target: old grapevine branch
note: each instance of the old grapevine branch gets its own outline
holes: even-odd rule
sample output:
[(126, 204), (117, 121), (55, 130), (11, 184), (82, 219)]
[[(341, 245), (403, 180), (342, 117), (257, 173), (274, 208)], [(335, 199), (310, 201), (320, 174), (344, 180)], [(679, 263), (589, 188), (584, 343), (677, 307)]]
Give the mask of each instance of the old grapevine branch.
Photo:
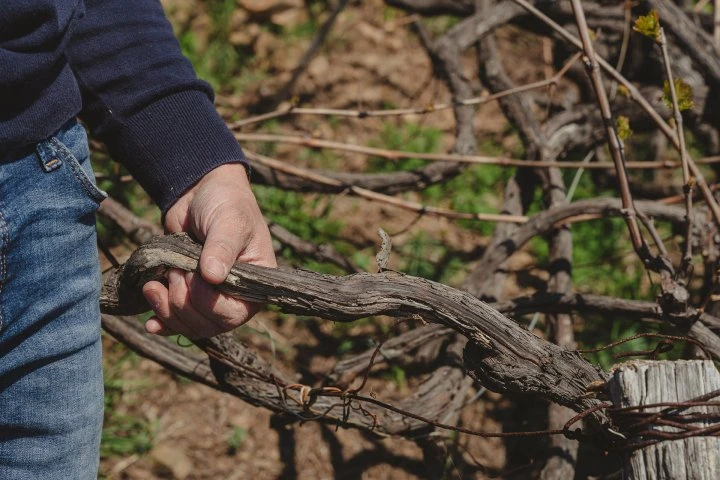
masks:
[[(567, 294), (540, 293), (489, 304), (505, 315), (517, 315), (534, 313), (565, 314), (577, 313), (584, 314), (599, 314), (607, 318), (626, 317), (652, 322), (662, 321), (663, 313), (655, 302), (631, 300), (592, 294)], [(455, 331), (438, 323), (405, 332), (384, 342), (371, 367), (375, 369), (387, 368), (389, 364), (417, 368), (427, 368), (436, 363), (445, 345), (452, 341)], [(346, 387), (368, 368), (368, 364), (376, 349), (374, 346), (364, 352), (338, 362), (329, 375), (329, 380), (334, 384)], [(720, 359), (720, 340), (711, 329), (720, 330), (720, 319), (706, 313), (701, 313), (698, 321), (691, 326), (687, 333), (691, 337), (701, 342), (715, 359)]]
[[(622, 315), (640, 319), (661, 319), (662, 313), (654, 302), (619, 299), (600, 295), (580, 294), (561, 295), (543, 293), (492, 304), (493, 308), (506, 314), (518, 314), (538, 312), (555, 313), (597, 313), (610, 316)], [(215, 388), (220, 388), (210, 369), (207, 358), (198, 356), (186, 348), (182, 348), (161, 338), (146, 335), (140, 324), (132, 318), (103, 315), (103, 327), (117, 339), (139, 353), (157, 362), (170, 370)], [(436, 362), (442, 344), (446, 344), (455, 331), (438, 323), (411, 330), (390, 339), (383, 344), (371, 367), (380, 368), (390, 363), (417, 367), (419, 363), (430, 365)], [(367, 351), (337, 363), (328, 377), (332, 384), (346, 388), (360, 375), (367, 370), (371, 358), (377, 349), (373, 347)], [(707, 327), (720, 329), (720, 319), (703, 313), (699, 321), (689, 331), (690, 336), (701, 341), (716, 359), (720, 359), (720, 341)], [(258, 357), (254, 362), (264, 361)]]
[(129, 239), (134, 243), (138, 245), (142, 244), (148, 241), (155, 235), (160, 235), (164, 232), (161, 227), (149, 221), (142, 219), (118, 202), (112, 198), (106, 198), (100, 205), (97, 212), (100, 216), (106, 218), (118, 226)]
[[(272, 367), (245, 346), (231, 339), (229, 335), (218, 337), (211, 345), (204, 347), (215, 365), (211, 368), (211, 361), (195, 355), (186, 348), (181, 348), (159, 337), (146, 335), (140, 325), (131, 318), (119, 317), (103, 314), (103, 328), (138, 353), (155, 361), (172, 371), (215, 388), (226, 391), (254, 405), (263, 407), (275, 412), (301, 418), (341, 424), (372, 431), (381, 434), (413, 436), (426, 431), (427, 423), (415, 417), (382, 408), (373, 410), (373, 405), (365, 407), (374, 417), (361, 415), (345, 418), (341, 412), (340, 404), (329, 402), (319, 397), (313, 408), (305, 409), (293, 402), (281, 398), (277, 385), (288, 385), (288, 380), (280, 374), (276, 377), (269, 377), (266, 372), (274, 372)], [(415, 412), (421, 412), (429, 420), (436, 418), (441, 419), (446, 415), (448, 402), (454, 403), (465, 389), (460, 377), (448, 378), (456, 373), (454, 368), (442, 367), (412, 396), (399, 404), (400, 408)], [(416, 346), (420, 348), (423, 337), (437, 338), (428, 332), (437, 330), (439, 335), (450, 329), (439, 325), (433, 325), (406, 333), (387, 342), (388, 353), (392, 359), (395, 348), (401, 349), (400, 337), (416, 334)], [(476, 432), (465, 433), (491, 437), (509, 435), (514, 433), (499, 434)], [(577, 305), (592, 304), (596, 301), (582, 298)], [(366, 369), (370, 358), (369, 354), (365, 359), (362, 370)], [(599, 303), (611, 304), (613, 299), (607, 299)], [(313, 415), (313, 411), (325, 414)], [(509, 304), (504, 304), (509, 308), (514, 308)]]
[[(284, 388), (288, 386), (281, 374), (274, 378), (272, 367), (245, 347), (226, 336), (217, 337), (214, 342), (201, 342), (211, 360), (198, 358), (158, 337), (143, 334), (142, 327), (128, 318), (103, 315), (103, 327), (111, 334), (141, 354), (175, 372), (232, 394), (252, 404), (289, 416), (305, 420), (313, 420), (364, 429), (382, 435), (400, 435), (412, 438), (420, 434), (427, 434), (428, 425), (483, 437), (503, 437), (569, 434), (573, 424), (597, 410), (610, 405), (606, 403), (599, 403), (594, 407), (575, 417), (561, 430), (495, 433), (474, 431), (443, 424), (441, 419), (446, 415), (449, 404), (453, 409), (458, 403), (457, 393), (465, 390), (467, 377), (457, 376), (455, 382), (460, 388), (447, 389), (446, 377), (457, 372), (455, 368), (443, 366), (411, 397), (398, 406), (390, 405), (371, 396), (363, 396), (359, 389), (307, 388), (305, 404)], [(212, 379), (213, 373), (220, 381)], [(227, 366), (228, 372), (220, 371)]]
[[(518, 314), (540, 312), (553, 313), (567, 313), (573, 311), (602, 313), (610, 316), (621, 315), (641, 319), (662, 319), (662, 313), (655, 303), (634, 301), (594, 295), (580, 294), (561, 296), (550, 294), (536, 294), (529, 297), (522, 297), (509, 301), (492, 304), (493, 307), (506, 314)], [(431, 338), (439, 345), (452, 330), (442, 326), (434, 326), (424, 329), (417, 329), (389, 339), (383, 346), (381, 353), (382, 359), (397, 361), (398, 356), (406, 355), (414, 349), (420, 349), (407, 359), (407, 364), (432, 363), (436, 357), (426, 346)], [(141, 244), (162, 233), (162, 229), (155, 224), (142, 220), (110, 197), (102, 203), (99, 213), (114, 222), (137, 244)], [(720, 319), (704, 313), (699, 316), (700, 323), (695, 323), (691, 328), (689, 334), (705, 343), (716, 358), (720, 358), (720, 341), (707, 327), (720, 330)], [(564, 215), (572, 215), (588, 206), (582, 204), (553, 210), (551, 215), (540, 221), (534, 218), (539, 234)], [(352, 369), (346, 363), (354, 365), (362, 371), (369, 359), (370, 351), (365, 358), (361, 355), (356, 358), (340, 362), (333, 371), (351, 373)], [(665, 218), (675, 222), (680, 222), (680, 209), (670, 210), (665, 212), (653, 211), (654, 215), (665, 213)], [(268, 222), (272, 233), (283, 242), (287, 241), (289, 245), (295, 245), (295, 239), (285, 238), (276, 229), (272, 222)], [(595, 201), (589, 202), (599, 207), (612, 209), (612, 201), (619, 207), (618, 200), (610, 200), (610, 205), (603, 206)], [(313, 254), (304, 247), (300, 251), (305, 254)], [(433, 334), (435, 327), (439, 328), (443, 333)], [(322, 250), (322, 246), (315, 246), (311, 248)], [(641, 213), (643, 208), (645, 204), (641, 202)], [(341, 379), (333, 374), (332, 378)], [(341, 257), (340, 264), (345, 264)], [(320, 252), (323, 257), (326, 252)]]
[[(606, 376), (575, 353), (568, 351), (536, 337), (474, 297), (444, 285), (390, 271), (376, 274), (359, 274), (337, 277), (304, 271), (289, 272), (236, 263), (225, 282), (218, 287), (223, 292), (250, 301), (275, 304), (288, 313), (313, 315), (336, 321), (350, 321), (371, 315), (412, 316), (450, 327), (470, 340), (463, 355), (469, 374), (491, 388), (537, 395), (580, 411), (596, 406), (597, 400), (586, 398), (586, 388), (590, 383), (604, 380)], [(196, 271), (201, 247), (184, 234), (158, 238), (139, 248), (123, 266), (106, 280), (101, 297), (101, 308), (107, 314), (136, 314), (150, 309), (141, 293), (141, 286), (149, 280), (163, 277), (170, 267)], [(605, 416), (597, 411), (589, 422), (599, 431), (604, 431)]]
[[(487, 270), (493, 270), (512, 254), (517, 251), (534, 236), (547, 233), (561, 223), (571, 223), (577, 220), (584, 220), (606, 216), (622, 216), (624, 212), (620, 199), (610, 198), (593, 198), (551, 208), (543, 211), (533, 216), (487, 256), (482, 259), (478, 267)], [(684, 224), (684, 211), (679, 208), (646, 201), (638, 201), (635, 206), (642, 212), (651, 217), (671, 222), (675, 224)]]
[[(547, 233), (553, 230), (557, 225), (572, 222), (574, 218), (586, 219), (601, 216), (622, 216), (623, 210), (619, 199), (597, 198), (572, 203), (551, 208), (535, 215), (526, 223), (522, 225), (500, 244), (488, 255), (483, 257), (476, 269), (483, 271), (494, 271), (511, 255), (519, 249), (535, 236)], [(656, 202), (637, 201), (636, 206), (641, 214), (653, 218), (668, 221), (676, 225), (684, 225), (684, 210), (676, 207), (669, 208)], [(684, 312), (665, 312), (662, 318), (671, 320), (684, 325), (690, 324), (696, 319), (700, 312), (688, 307)], [(691, 335), (705, 343), (717, 343), (718, 339), (704, 324), (691, 331)]]
[(410, 397), (394, 405), (378, 400), (374, 395), (362, 396), (362, 386), (345, 390), (333, 387), (322, 387), (314, 389), (304, 385), (292, 384), (284, 376), (242, 344), (235, 341), (228, 335), (216, 337), (211, 341), (198, 341), (210, 358), (197, 359), (181, 348), (170, 344), (159, 337), (144, 335), (140, 326), (131, 319), (103, 314), (104, 329), (137, 352), (161, 364), (166, 368), (212, 387), (229, 393), (249, 403), (301, 421), (317, 421), (357, 428), (380, 435), (397, 435), (415, 438), (419, 435), (427, 436), (429, 425), (482, 437), (532, 436), (566, 434), (569, 430), (524, 432), (481, 432), (456, 427), (443, 422), (449, 411), (462, 407), (463, 394), (467, 388), (469, 379), (456, 367), (442, 366)]
[(159, 338), (148, 336), (139, 322), (133, 317), (117, 316), (102, 314), (102, 328), (109, 333), (117, 340), (130, 348), (137, 353), (156, 362), (170, 371), (184, 376), (192, 380), (214, 388), (220, 388), (220, 385), (211, 370), (207, 357), (195, 354), (187, 349)]
[[(518, 314), (538, 312), (551, 313), (567, 313), (571, 312), (590, 313), (597, 313), (611, 316), (620, 315), (638, 319), (648, 319), (661, 320), (664, 314), (655, 302), (632, 300), (592, 294), (568, 294), (538, 293), (530, 296), (519, 297), (503, 302), (493, 303), (492, 306), (501, 312), (511, 314)], [(696, 312), (698, 320), (709, 328), (720, 329), (720, 318), (705, 313)], [(720, 349), (716, 353), (720, 354)]]
[[(534, 216), (508, 239), (506, 243), (493, 251), (483, 264), (483, 268), (495, 268), (512, 254), (520, 249), (533, 236), (546, 234), (554, 229), (556, 225), (590, 218), (597, 218), (605, 216), (622, 216), (622, 210), (619, 200), (610, 198), (594, 198), (554, 207), (539, 213)], [(124, 207), (111, 199), (107, 199), (100, 208), (100, 213), (113, 221), (139, 244), (144, 243), (161, 232), (160, 227), (140, 219)], [(657, 202), (638, 201), (637, 205), (640, 212), (653, 218), (670, 222), (677, 225), (682, 225), (684, 221), (684, 213), (682, 209)]]
[[(294, 383), (246, 346), (236, 341), (229, 335), (219, 336), (210, 341), (200, 342), (207, 355), (201, 357), (162, 338), (145, 334), (141, 325), (132, 318), (102, 314), (103, 328), (115, 338), (139, 354), (151, 359), (169, 370), (209, 386), (229, 393), (253, 405), (268, 409), (273, 412), (304, 420), (316, 420), (358, 428), (382, 435), (416, 435), (427, 430), (427, 423), (382, 408), (364, 407), (370, 415), (361, 414), (346, 416), (344, 410), (345, 403), (326, 398), (319, 398), (310, 408), (291, 401), (292, 394), (284, 395), (282, 388)], [(421, 411), (431, 419), (440, 418), (447, 405), (464, 385), (462, 376), (455, 375), (452, 382), (429, 381), (414, 395), (400, 403), (400, 407), (413, 412), (418, 403), (424, 407)], [(442, 375), (445, 381), (448, 375)]]
[[(223, 288), (241, 289), (245, 298), (271, 300), (289, 311), (304, 312), (321, 310), (335, 320), (345, 320), (361, 315), (363, 307), (375, 313), (394, 313), (398, 310), (421, 310), (425, 319), (440, 321), (456, 330), (475, 332), (465, 353), (465, 363), (474, 362), (471, 375), (490, 375), (497, 383), (493, 386), (514, 391), (513, 387), (519, 384), (523, 392), (542, 395), (559, 390), (562, 397), (579, 394), (588, 397), (582, 388), (583, 381), (605, 377), (576, 355), (548, 344), (498, 314), (487, 317), (473, 308), (463, 320), (455, 316), (466, 301), (453, 305), (463, 295), (454, 290), (452, 298), (439, 292), (441, 299), (423, 292), (421, 299), (408, 285), (418, 281), (422, 288), (433, 282), (398, 275), (365, 275), (346, 277), (333, 277), (305, 272), (286, 273), (239, 264)], [(437, 427), (453, 429), (452, 425), (441, 424), (448, 404), (455, 402), (466, 386), (452, 367), (443, 367), (411, 397), (396, 407), (379, 402), (361, 407), (369, 398), (338, 389), (307, 389), (313, 402), (303, 401), (288, 391), (293, 382), (242, 344), (225, 335), (198, 342), (211, 359), (202, 359), (157, 337), (143, 334), (142, 327), (133, 321), (105, 314), (103, 318), (104, 328), (136, 351), (161, 363), (167, 368), (213, 387), (227, 391), (252, 404), (301, 419), (337, 423), (389, 435), (414, 435), (426, 427), (429, 419)], [(147, 276), (155, 276), (170, 267), (196, 268), (199, 248), (184, 237), (164, 237), (140, 249), (123, 268), (124, 272), (107, 283), (102, 298), (103, 310), (117, 310), (120, 291), (129, 311), (146, 310), (139, 289)], [(372, 276), (377, 289), (357, 289), (355, 285), (338, 285), (338, 278), (360, 278), (363, 284)], [(588, 398), (571, 400), (576, 409), (596, 408), (600, 403)], [(494, 353), (485, 351), (484, 331), (491, 340), (497, 335), (502, 339)], [(304, 293), (302, 284), (313, 283), (312, 278), (322, 283), (331, 282), (334, 288), (317, 285)], [(596, 413), (589, 421), (598, 429), (605, 418)], [(514, 434), (491, 434), (461, 430), (471, 435), (498, 436)], [(581, 310), (586, 299), (578, 297), (575, 302)], [(331, 297), (344, 297), (342, 304), (334, 304)], [(347, 416), (343, 411), (347, 406), (357, 413)], [(428, 302), (438, 310), (427, 314)], [(521, 357), (513, 353), (513, 348), (521, 350)], [(539, 384), (537, 375), (548, 384)], [(558, 305), (557, 301), (548, 301), (547, 305)], [(453, 290), (438, 284), (442, 290)], [(244, 285), (236, 285), (240, 277)], [(540, 359), (539, 370), (534, 362)], [(591, 299), (588, 303), (603, 303)], [(356, 300), (347, 303), (349, 296)], [(569, 306), (573, 301), (562, 301)], [(574, 375), (565, 381), (565, 375)]]

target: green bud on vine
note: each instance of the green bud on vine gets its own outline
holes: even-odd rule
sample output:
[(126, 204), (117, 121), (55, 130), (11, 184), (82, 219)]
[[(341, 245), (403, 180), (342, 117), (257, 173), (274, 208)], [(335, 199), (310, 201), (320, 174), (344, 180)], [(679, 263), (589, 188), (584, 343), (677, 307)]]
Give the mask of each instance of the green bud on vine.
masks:
[(618, 137), (623, 141), (627, 140), (633, 133), (632, 129), (630, 127), (630, 122), (628, 116), (618, 116), (616, 120), (616, 128)]
[(651, 10), (648, 15), (638, 17), (633, 27), (635, 31), (652, 39), (657, 42), (660, 37), (660, 24), (658, 15), (655, 10)]
[[(693, 106), (693, 91), (692, 87), (680, 78), (675, 78), (674, 81), (675, 90), (677, 97), (679, 111), (690, 110)], [(663, 101), (671, 110), (673, 107), (669, 82), (666, 80), (663, 87)]]

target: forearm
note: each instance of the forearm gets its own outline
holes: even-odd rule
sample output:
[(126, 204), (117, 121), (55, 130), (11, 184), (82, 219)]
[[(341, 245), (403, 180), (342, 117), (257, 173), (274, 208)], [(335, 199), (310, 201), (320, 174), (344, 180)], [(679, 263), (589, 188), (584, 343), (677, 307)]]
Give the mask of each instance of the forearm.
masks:
[(86, 0), (86, 16), (80, 20), (68, 49), (68, 57), (83, 92), (83, 110), (81, 115), (98, 137), (106, 143), (113, 158), (123, 163), (165, 212), (184, 192), (209, 171), (220, 165), (245, 160), (241, 150), (213, 107), (211, 88), (204, 82), (198, 80), (188, 60), (182, 56), (179, 45), (157, 0)]

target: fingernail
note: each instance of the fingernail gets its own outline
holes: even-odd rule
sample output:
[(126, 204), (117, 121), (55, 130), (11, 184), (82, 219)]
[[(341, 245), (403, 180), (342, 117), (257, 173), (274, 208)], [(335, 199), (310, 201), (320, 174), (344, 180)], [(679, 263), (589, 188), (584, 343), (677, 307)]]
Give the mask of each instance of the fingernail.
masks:
[(147, 294), (147, 299), (154, 311), (158, 308), (160, 301), (159, 294), (158, 296), (156, 292), (152, 291)]
[(205, 269), (205, 273), (217, 278), (225, 280), (224, 279), (226, 275), (225, 268), (223, 264), (220, 260), (215, 257), (210, 257), (205, 264), (204, 271)]
[(161, 325), (158, 321), (153, 318), (152, 318), (147, 321), (145, 325), (146, 329), (147, 332), (153, 334), (157, 333), (162, 329)]

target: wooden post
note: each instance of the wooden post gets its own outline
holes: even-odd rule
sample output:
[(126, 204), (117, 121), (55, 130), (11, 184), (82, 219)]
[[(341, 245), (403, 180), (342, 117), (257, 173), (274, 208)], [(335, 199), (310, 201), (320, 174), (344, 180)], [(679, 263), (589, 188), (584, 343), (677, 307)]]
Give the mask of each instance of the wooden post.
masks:
[[(720, 388), (720, 374), (712, 361), (690, 360), (679, 361), (635, 361), (622, 364), (614, 372), (610, 385), (611, 394), (614, 405), (621, 407), (651, 404), (661, 402), (683, 402), (713, 391)], [(720, 437), (691, 437), (685, 439), (665, 441), (631, 453), (626, 463), (624, 478), (635, 480), (656, 479), (679, 480), (711, 480), (720, 479)], [(682, 413), (720, 413), (720, 407), (692, 407)], [(718, 419), (693, 421), (692, 425), (701, 427), (717, 424)], [(653, 429), (672, 432), (679, 429), (666, 426), (652, 426)], [(647, 408), (645, 412), (657, 412), (663, 408)]]

